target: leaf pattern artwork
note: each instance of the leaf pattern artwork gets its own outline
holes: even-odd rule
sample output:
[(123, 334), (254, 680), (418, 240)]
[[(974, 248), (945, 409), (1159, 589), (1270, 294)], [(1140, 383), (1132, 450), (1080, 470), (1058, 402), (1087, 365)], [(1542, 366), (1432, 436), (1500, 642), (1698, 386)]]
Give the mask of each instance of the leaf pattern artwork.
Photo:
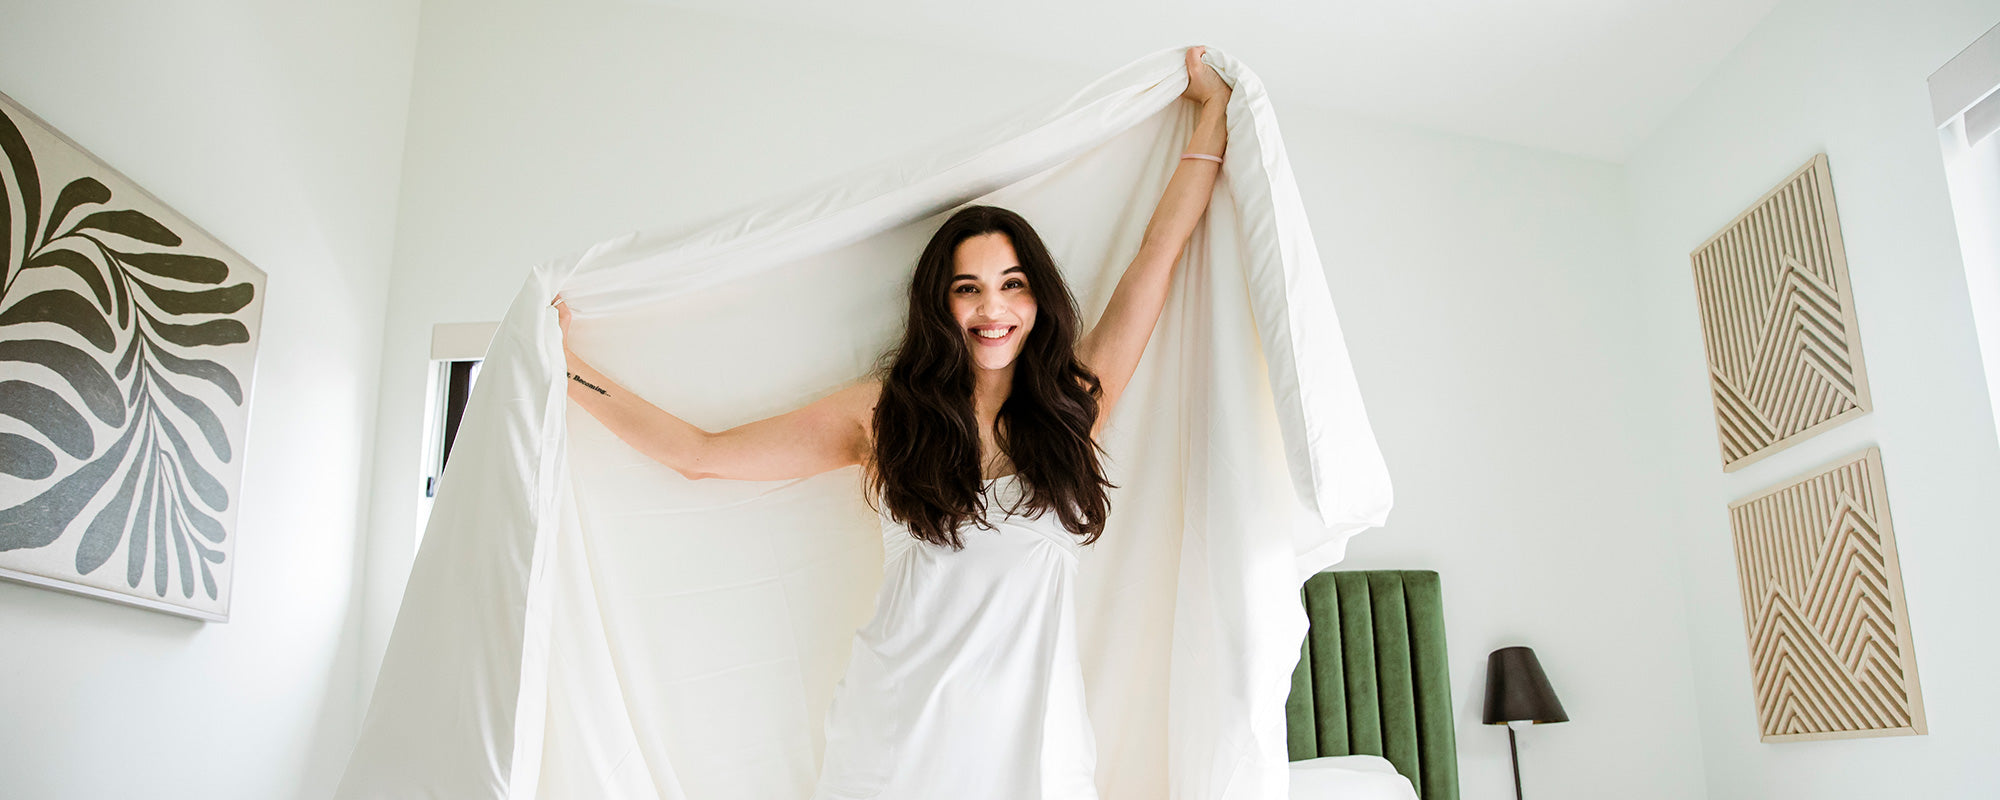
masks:
[(5, 283), (0, 285), (0, 574), (66, 589), (214, 619), (227, 619), (227, 582), (249, 376), (264, 274), (10, 102), (0, 102), (0, 214)]

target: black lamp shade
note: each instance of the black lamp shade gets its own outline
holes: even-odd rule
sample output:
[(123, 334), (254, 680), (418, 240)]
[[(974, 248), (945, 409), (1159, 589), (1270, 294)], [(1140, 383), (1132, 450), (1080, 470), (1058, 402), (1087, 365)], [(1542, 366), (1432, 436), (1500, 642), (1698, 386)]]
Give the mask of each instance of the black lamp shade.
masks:
[(1484, 711), (1484, 723), (1489, 725), (1516, 722), (1551, 723), (1568, 721), (1568, 717), (1531, 648), (1518, 646), (1499, 649), (1490, 653)]

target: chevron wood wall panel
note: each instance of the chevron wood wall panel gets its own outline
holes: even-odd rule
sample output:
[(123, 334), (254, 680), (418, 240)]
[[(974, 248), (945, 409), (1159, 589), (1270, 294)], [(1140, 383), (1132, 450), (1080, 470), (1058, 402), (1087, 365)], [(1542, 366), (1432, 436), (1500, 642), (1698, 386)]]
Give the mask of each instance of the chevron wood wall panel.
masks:
[(1758, 719), (1764, 742), (1923, 734), (1926, 726), (1878, 449), (1872, 449), (1817, 473), (1737, 503), (1730, 507), (1750, 652)]
[(1819, 154), (1691, 254), (1724, 468), (1730, 472), (1869, 410), (1870, 401), (1860, 349), (1845, 258), (1826, 156)]

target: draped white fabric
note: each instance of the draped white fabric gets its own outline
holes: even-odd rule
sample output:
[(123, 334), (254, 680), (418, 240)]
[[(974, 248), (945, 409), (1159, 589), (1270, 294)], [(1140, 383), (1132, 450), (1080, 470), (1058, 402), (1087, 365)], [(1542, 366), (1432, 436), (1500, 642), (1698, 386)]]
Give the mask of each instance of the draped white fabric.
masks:
[[(1095, 319), (1132, 254), (1194, 122), (1178, 48), (1152, 55), (1002, 129), (697, 228), (626, 235), (537, 269), (520, 292), (489, 350), (417, 556), (375, 694), (337, 798), (657, 798), (798, 800), (810, 794), (823, 746), (822, 717), (882, 574), (883, 543), (852, 468), (790, 482), (689, 481), (637, 454), (566, 402), (561, 343), (550, 299), (560, 290), (576, 312), (572, 347), (627, 388), (711, 431), (782, 412), (863, 377), (900, 330), (905, 285), (919, 249), (948, 212), (970, 201), (1011, 207), (1035, 224), (1066, 273), (1087, 321)], [(1232, 85), (1227, 163), (1207, 215), (1190, 244), (1162, 321), (1105, 435), (1114, 509), (1102, 540), (1081, 552), (1075, 604), (1086, 694), (1097, 738), (1097, 782), (1105, 800), (1267, 800), (1287, 795), (1284, 701), (1306, 623), (1296, 592), (1303, 579), (1337, 561), (1349, 536), (1385, 519), (1390, 485), (1363, 407), (1268, 96), (1245, 66), (1211, 48), (1206, 58)]]

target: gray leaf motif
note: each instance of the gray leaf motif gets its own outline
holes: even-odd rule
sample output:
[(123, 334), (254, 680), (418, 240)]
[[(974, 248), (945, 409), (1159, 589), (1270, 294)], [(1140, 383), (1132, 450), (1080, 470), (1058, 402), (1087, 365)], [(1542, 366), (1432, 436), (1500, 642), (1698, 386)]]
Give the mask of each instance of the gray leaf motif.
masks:
[(220, 283), (228, 277), (228, 266), (215, 258), (172, 253), (127, 253), (113, 251), (121, 263), (151, 275), (193, 283), (212, 285)]
[(11, 416), (26, 423), (74, 458), (87, 458), (96, 447), (90, 424), (57, 393), (38, 385), (23, 380), (0, 381), (0, 415)]
[(96, 179), (85, 175), (74, 180), (62, 190), (56, 202), (51, 209), (43, 235), (44, 241), (56, 239), (56, 230), (74, 209), (82, 205), (107, 203), (111, 198), (110, 190)]
[(101, 509), (85, 531), (75, 555), (75, 568), (79, 574), (89, 574), (106, 562), (114, 552), (124, 533), (133, 498), (142, 470), (136, 467), (127, 471), (127, 476), (118, 492), (106, 506)]
[[(22, 200), (21, 245), (19, 251), (23, 260), (33, 253), (37, 222), (41, 217), (41, 189), (39, 173), (30, 149), (19, 129), (6, 114), (0, 112), (0, 153), (4, 153), (7, 159), (11, 180), (5, 180), (6, 184), (12, 185)], [(10, 257), (7, 261), (6, 283), (11, 286), (16, 270), (17, 262)], [(13, 229), (10, 218), (8, 227), (0, 227), (0, 236), (4, 236)], [(13, 249), (11, 240), (6, 249), (11, 254)]]
[[(0, 341), (0, 362), (10, 361), (38, 364), (60, 375), (83, 400), (87, 408), (101, 421), (108, 425), (121, 427), (125, 424), (126, 407), (117, 384), (103, 366), (81, 349), (56, 341), (31, 339)], [(232, 398), (240, 402), (240, 390), (231, 391), (231, 387), (225, 387)]]
[(111, 309), (110, 291), (100, 267), (85, 254), (76, 250), (66, 249), (51, 249), (31, 259), (25, 264), (24, 269), (35, 269), (49, 267), (62, 267), (77, 275), (91, 289), (99, 309), (108, 313)]
[(172, 247), (182, 244), (182, 238), (144, 213), (130, 210), (96, 212), (85, 217), (78, 225), (78, 229), (93, 229), (120, 235), (150, 244)]
[(59, 536), (106, 484), (122, 461), (140, 426), (132, 425), (120, 440), (90, 463), (58, 481), (55, 485), (20, 505), (0, 510), (0, 551), (47, 546)]
[(68, 327), (102, 352), (109, 352), (115, 347), (115, 339), (109, 324), (83, 296), (66, 289), (52, 289), (29, 296), (0, 312), (0, 327), (37, 322), (51, 322)]
[[(93, 176), (76, 177), (63, 187), (43, 217), (43, 195), (35, 157), (15, 119), (0, 111), (0, 235), (9, 238), (0, 248), (0, 363), (32, 364), (49, 371), (72, 391), (64, 395), (33, 371), (11, 371), (0, 383), (0, 414), (27, 424), (22, 433), (0, 432), (0, 473), (35, 481), (56, 478), (25, 502), (0, 510), (0, 551), (45, 547), (61, 538), (95, 504), (73, 556), (78, 575), (96, 572), (126, 547), (126, 585), (164, 597), (176, 581), (184, 598), (194, 597), (196, 574), (208, 598), (216, 599), (219, 589), (210, 565), (225, 563), (227, 531), (217, 517), (231, 506), (230, 492), (188, 444), (197, 431), (211, 461), (231, 462), (234, 454), (216, 392), (238, 407), (245, 401), (243, 382), (222, 361), (203, 356), (202, 351), (250, 342), (250, 329), (235, 316), (255, 302), (255, 285), (229, 282), (231, 267), (220, 259), (184, 252), (182, 235), (141, 210), (116, 207), (112, 190)], [(67, 271), (76, 281), (59, 286), (16, 281), (24, 272)], [(59, 452), (83, 463), (65, 476)]]
[(31, 480), (38, 480), (46, 478), (53, 474), (57, 462), (52, 451), (38, 442), (16, 434), (0, 432), (0, 472)]

